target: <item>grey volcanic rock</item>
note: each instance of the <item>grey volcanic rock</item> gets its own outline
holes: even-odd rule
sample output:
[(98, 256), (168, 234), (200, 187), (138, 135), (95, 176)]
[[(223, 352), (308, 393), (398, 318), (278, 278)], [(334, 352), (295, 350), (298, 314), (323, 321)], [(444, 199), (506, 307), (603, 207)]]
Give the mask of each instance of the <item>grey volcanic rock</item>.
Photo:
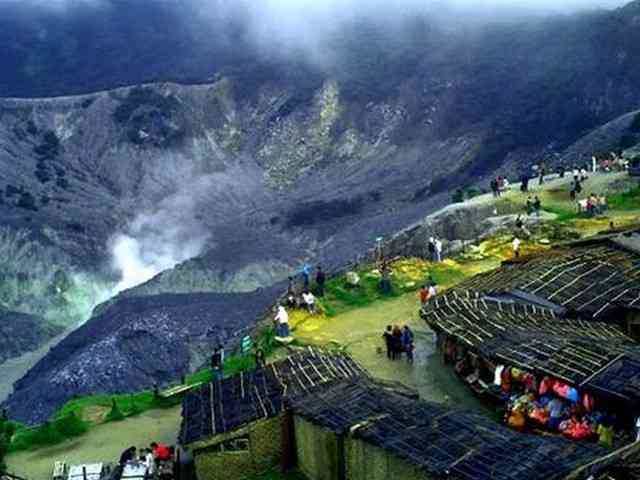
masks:
[(36, 349), (63, 331), (62, 327), (54, 325), (41, 318), (34, 316), (13, 311), (0, 307), (0, 363), (8, 359)]
[(15, 384), (15, 391), (7, 403), (11, 417), (29, 423), (45, 421), (56, 409), (75, 396), (104, 392), (132, 392), (150, 388), (155, 383), (162, 384), (174, 380), (200, 366), (220, 341), (230, 345), (232, 336), (253, 325), (257, 318), (272, 304), (279, 289), (266, 289), (247, 294), (186, 294), (120, 298), (63, 340), (22, 379)]

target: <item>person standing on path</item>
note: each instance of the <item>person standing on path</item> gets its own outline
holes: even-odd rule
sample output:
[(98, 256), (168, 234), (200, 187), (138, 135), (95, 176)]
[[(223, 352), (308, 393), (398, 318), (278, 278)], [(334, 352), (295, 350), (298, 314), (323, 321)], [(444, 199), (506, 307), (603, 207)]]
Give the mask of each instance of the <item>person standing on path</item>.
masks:
[(305, 262), (302, 268), (303, 284), (304, 289), (308, 289), (310, 280), (311, 268), (309, 264)]
[(442, 243), (440, 239), (436, 237), (435, 242), (435, 248), (436, 262), (439, 263), (442, 261)]
[(320, 265), (318, 265), (317, 268), (316, 278), (317, 292), (318, 297), (324, 297), (324, 290), (326, 278), (326, 276)]
[(516, 259), (520, 257), (520, 248), (521, 242), (518, 237), (514, 237), (512, 241), (512, 247), (514, 255), (514, 259), (515, 257)]
[(386, 347), (387, 351), (387, 358), (390, 360), (394, 359), (393, 358), (393, 337), (392, 326), (388, 325), (382, 336), (385, 342)]
[(413, 350), (414, 352), (414, 335), (412, 331), (408, 325), (404, 325), (402, 332), (402, 341), (403, 349), (407, 355), (407, 359), (409, 363), (413, 363), (414, 359)]

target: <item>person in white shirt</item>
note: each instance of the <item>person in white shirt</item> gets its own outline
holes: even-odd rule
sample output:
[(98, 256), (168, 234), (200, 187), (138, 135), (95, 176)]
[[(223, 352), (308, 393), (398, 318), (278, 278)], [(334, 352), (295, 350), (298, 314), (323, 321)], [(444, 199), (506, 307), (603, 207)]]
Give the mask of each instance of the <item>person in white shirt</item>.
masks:
[(516, 237), (515, 236), (512, 242), (512, 246), (514, 254), (514, 257), (517, 258), (520, 256), (520, 247), (521, 241)]
[(288, 314), (284, 306), (279, 305), (274, 319), (276, 323), (276, 333), (278, 337), (282, 337), (284, 338), (289, 337), (289, 321)]
[(303, 300), (310, 314), (315, 314), (316, 309), (315, 304), (315, 296), (310, 291), (306, 290), (302, 293)]
[(435, 242), (435, 246), (436, 262), (441, 262), (442, 260), (442, 243), (440, 239), (436, 237)]

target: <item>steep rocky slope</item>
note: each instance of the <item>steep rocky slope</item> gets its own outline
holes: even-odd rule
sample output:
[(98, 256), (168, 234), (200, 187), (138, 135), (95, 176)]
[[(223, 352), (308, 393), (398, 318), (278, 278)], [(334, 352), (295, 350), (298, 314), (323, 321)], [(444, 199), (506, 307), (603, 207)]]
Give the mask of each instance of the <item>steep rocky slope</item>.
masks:
[(44, 319), (8, 310), (4, 308), (0, 307), (0, 364), (10, 358), (36, 349), (49, 340), (62, 332), (62, 327), (48, 324)]
[(15, 384), (15, 392), (8, 403), (11, 416), (27, 422), (40, 422), (46, 419), (59, 407), (74, 396), (103, 392), (128, 392), (150, 389), (154, 383), (162, 384), (205, 364), (212, 349), (221, 342), (229, 343), (230, 339), (255, 321), (273, 301), (276, 292), (272, 289), (248, 294), (207, 294), (165, 295), (123, 299), (116, 305), (104, 309), (90, 322), (79, 328), (62, 341), (20, 381)]

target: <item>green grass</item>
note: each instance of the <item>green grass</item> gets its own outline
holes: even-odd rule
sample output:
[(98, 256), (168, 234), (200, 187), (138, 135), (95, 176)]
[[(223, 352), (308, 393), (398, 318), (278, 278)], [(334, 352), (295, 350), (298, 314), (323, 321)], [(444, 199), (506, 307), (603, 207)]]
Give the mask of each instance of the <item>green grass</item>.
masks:
[(430, 277), (439, 285), (448, 285), (463, 280), (466, 275), (458, 268), (452, 267), (444, 263), (432, 264), (425, 262), (416, 261), (416, 264), (420, 263), (417, 276), (404, 275), (392, 266), (394, 273), (391, 277), (392, 288), (390, 293), (383, 294), (380, 284), (380, 277), (370, 273), (376, 268), (372, 265), (367, 265), (357, 270), (360, 280), (358, 286), (353, 286), (348, 283), (345, 275), (341, 275), (327, 281), (325, 288), (325, 296), (319, 300), (320, 306), (328, 317), (334, 317), (352, 310), (365, 307), (377, 302), (396, 298), (404, 294), (417, 291)]
[(90, 426), (75, 412), (71, 412), (64, 415), (59, 416), (53, 420), (35, 428), (29, 428), (18, 425), (14, 434), (8, 447), (8, 452), (38, 448), (44, 446), (54, 445), (62, 442), (68, 439), (81, 435), (87, 431)]
[(617, 210), (633, 210), (640, 209), (640, 186), (639, 186), (624, 192), (611, 195), (608, 200), (609, 208)]
[(554, 222), (559, 223), (566, 223), (574, 220), (580, 217), (576, 210), (553, 205), (544, 206), (543, 210), (547, 212), (552, 213), (556, 215)]
[[(16, 432), (8, 446), (8, 451), (13, 452), (23, 450), (30, 450), (58, 444), (66, 440), (83, 434), (91, 428), (91, 424), (83, 419), (85, 409), (100, 407), (110, 410), (104, 418), (104, 422), (119, 421), (152, 409), (167, 408), (174, 406), (182, 400), (179, 396), (169, 399), (156, 397), (151, 390), (128, 394), (99, 394), (70, 400), (53, 415), (50, 421), (36, 427), (27, 427), (23, 425), (16, 424)], [(224, 372), (227, 377), (255, 367), (253, 355), (235, 355), (225, 359)], [(212, 370), (207, 368), (198, 371), (186, 377), (185, 382), (188, 386), (210, 381), (212, 377)]]
[(266, 473), (256, 476), (250, 477), (249, 480), (309, 480), (303, 474), (296, 470), (286, 471), (288, 472), (282, 472), (278, 470), (273, 470)]

